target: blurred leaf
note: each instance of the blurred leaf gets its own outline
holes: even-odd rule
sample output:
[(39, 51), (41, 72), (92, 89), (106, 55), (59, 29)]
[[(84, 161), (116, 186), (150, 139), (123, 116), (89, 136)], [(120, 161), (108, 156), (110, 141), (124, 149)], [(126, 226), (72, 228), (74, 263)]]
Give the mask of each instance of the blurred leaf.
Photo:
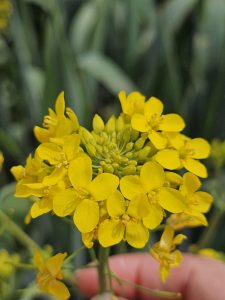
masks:
[(74, 16), (71, 24), (70, 31), (70, 38), (73, 48), (76, 52), (80, 52), (88, 49), (90, 43), (89, 42), (92, 37), (97, 21), (98, 16), (98, 12), (96, 8), (95, 1), (88, 1), (82, 5)]
[(97, 53), (92, 52), (78, 56), (78, 65), (83, 71), (92, 76), (104, 85), (113, 93), (117, 95), (119, 91), (123, 89), (127, 92), (130, 92), (138, 89), (129, 77), (125, 74), (123, 70), (110, 59), (104, 56)]
[(8, 60), (10, 56), (10, 50), (7, 45), (3, 38), (2, 39), (0, 35), (0, 66), (6, 63)]
[(166, 3), (163, 7), (160, 14), (160, 24), (163, 34), (168, 36), (168, 38), (172, 38), (172, 36), (180, 27), (184, 22), (189, 13), (192, 11), (195, 6), (199, 1), (200, 0), (171, 0), (166, 2)]
[(54, 8), (54, 2), (56, 1), (52, 0), (46, 0), (48, 1), (44, 0), (24, 0), (24, 2), (31, 3), (39, 6), (44, 10), (48, 12), (48, 11), (52, 11)]

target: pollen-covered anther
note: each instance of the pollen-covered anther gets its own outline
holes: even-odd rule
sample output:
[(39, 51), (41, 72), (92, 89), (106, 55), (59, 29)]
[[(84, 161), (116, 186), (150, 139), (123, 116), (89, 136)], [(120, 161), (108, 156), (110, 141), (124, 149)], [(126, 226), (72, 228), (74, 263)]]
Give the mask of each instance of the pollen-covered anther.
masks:
[(129, 215), (125, 214), (123, 214), (122, 218), (122, 222), (125, 226), (130, 220), (131, 219)]

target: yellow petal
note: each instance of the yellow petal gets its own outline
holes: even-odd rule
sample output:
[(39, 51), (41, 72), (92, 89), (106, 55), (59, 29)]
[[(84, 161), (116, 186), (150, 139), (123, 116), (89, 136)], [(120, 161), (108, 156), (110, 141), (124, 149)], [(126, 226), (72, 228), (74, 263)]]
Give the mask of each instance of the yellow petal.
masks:
[(210, 147), (209, 143), (205, 140), (201, 138), (196, 138), (189, 140), (186, 145), (187, 149), (193, 150), (193, 154), (190, 156), (196, 159), (203, 159), (208, 157), (210, 153)]
[(85, 233), (92, 231), (97, 225), (99, 221), (99, 208), (98, 203), (91, 200), (85, 199), (78, 205), (74, 214), (74, 222), (80, 232)]
[(172, 188), (166, 187), (162, 188), (161, 188), (158, 194), (159, 199), (159, 203), (162, 207), (170, 212), (175, 213), (179, 213), (184, 211), (186, 207), (185, 205), (184, 198), (181, 193), (181, 192)]
[(99, 133), (103, 131), (105, 127), (104, 122), (101, 117), (97, 114), (96, 113), (93, 119), (92, 126), (93, 124), (93, 130), (97, 133)]
[(165, 149), (160, 151), (155, 155), (155, 159), (159, 164), (165, 168), (170, 170), (174, 170), (180, 168), (181, 166), (181, 164), (179, 156), (179, 152), (176, 150)]
[(147, 118), (151, 118), (153, 116), (151, 115), (156, 115), (160, 116), (162, 114), (163, 110), (163, 104), (160, 100), (155, 97), (151, 97), (148, 101), (146, 101), (144, 108), (145, 115)]
[(65, 285), (65, 284), (55, 279), (53, 279), (49, 281), (48, 288), (48, 292), (56, 297), (56, 299), (62, 300), (66, 300), (70, 298), (70, 293), (68, 289)]
[(185, 126), (184, 120), (177, 114), (166, 114), (168, 115), (163, 115), (162, 120), (159, 125), (159, 130), (171, 132), (179, 132), (183, 130)]
[(155, 148), (160, 150), (165, 148), (167, 144), (167, 138), (164, 136), (163, 136), (161, 132), (156, 132), (155, 130), (151, 130), (148, 135), (148, 137), (152, 143), (155, 147)]
[(127, 210), (127, 214), (132, 217), (138, 220), (140, 220), (145, 217), (149, 213), (150, 209), (149, 203), (146, 195), (142, 194), (139, 195), (134, 197), (130, 202)]
[(53, 199), (53, 210), (56, 215), (60, 217), (63, 217), (69, 215), (73, 213), (77, 206), (82, 200), (78, 197), (76, 192), (72, 189), (67, 189), (56, 194)]
[(80, 136), (77, 134), (72, 134), (65, 138), (65, 139), (63, 147), (63, 151), (66, 155), (68, 162), (76, 157), (79, 150), (80, 140)]
[(173, 243), (174, 231), (175, 230), (171, 227), (167, 225), (166, 225), (162, 235), (160, 239), (159, 246), (160, 244), (160, 247), (163, 251), (170, 252), (170, 249)]
[(92, 176), (92, 162), (90, 158), (86, 155), (84, 154), (74, 160), (70, 162), (68, 170), (68, 175), (71, 182), (74, 187), (77, 188), (81, 187), (86, 188), (89, 183), (91, 182)]
[(180, 245), (183, 241), (187, 239), (187, 236), (186, 236), (182, 234), (179, 234), (175, 236), (173, 240), (173, 244), (176, 245)]
[(150, 204), (149, 207), (149, 212), (147, 216), (145, 218), (144, 216), (143, 222), (146, 227), (150, 229), (154, 229), (158, 226), (159, 226), (163, 219), (163, 209), (157, 204)]
[(149, 127), (147, 123), (146, 119), (142, 114), (136, 113), (132, 116), (131, 122), (132, 128), (133, 128), (138, 131), (143, 132), (147, 132), (149, 131)]
[(51, 143), (44, 143), (40, 145), (39, 145), (36, 151), (36, 154), (43, 160), (45, 160), (49, 162), (50, 164), (55, 165), (60, 163), (62, 159), (61, 154), (62, 150), (61, 149), (58, 145)]
[(44, 143), (48, 142), (50, 137), (50, 133), (49, 130), (48, 130), (44, 128), (38, 127), (40, 126), (35, 126), (34, 129), (34, 134), (36, 138), (39, 142)]
[(123, 223), (119, 221), (106, 219), (106, 220), (101, 223), (98, 230), (98, 239), (100, 244), (104, 247), (109, 247), (116, 244), (120, 243), (123, 238), (124, 234), (125, 227)]
[(56, 184), (64, 178), (67, 173), (67, 170), (63, 167), (59, 167), (61, 168), (55, 168), (53, 172), (49, 175), (44, 177), (42, 184), (44, 186), (51, 186)]
[(64, 92), (62, 91), (58, 96), (56, 100), (55, 107), (56, 112), (58, 116), (60, 116), (64, 115), (65, 107)]
[(59, 253), (49, 258), (46, 263), (46, 267), (52, 276), (55, 277), (61, 272), (62, 265), (64, 260), (67, 255), (67, 253)]
[(117, 190), (115, 192), (108, 197), (107, 202), (107, 206), (108, 214), (112, 217), (114, 217), (122, 215), (125, 213), (125, 200), (122, 194)]
[(200, 162), (194, 159), (188, 158), (183, 160), (182, 159), (183, 166), (189, 171), (202, 178), (206, 178), (208, 175), (206, 167)]
[(148, 162), (144, 164), (145, 165), (141, 168), (140, 175), (140, 179), (146, 191), (148, 192), (155, 189), (162, 187), (165, 181), (165, 174), (163, 169), (162, 166), (155, 162)]
[(142, 248), (145, 246), (149, 239), (149, 232), (147, 228), (140, 223), (135, 222), (131, 220), (126, 225), (126, 229), (125, 238), (129, 245), (136, 248)]
[(124, 197), (130, 200), (136, 196), (140, 194), (145, 194), (145, 191), (138, 176), (134, 175), (127, 175), (120, 180), (120, 188), (122, 193)]
[(201, 187), (201, 183), (198, 177), (193, 174), (189, 172), (188, 172), (183, 175), (183, 183), (187, 191), (187, 192), (192, 193), (196, 191)]
[(137, 92), (134, 92), (130, 93), (127, 97), (125, 91), (121, 91), (119, 94), (119, 98), (121, 105), (123, 113), (127, 114), (127, 115), (131, 116), (135, 113), (142, 113), (144, 108), (144, 104), (145, 98), (141, 93)]
[(208, 212), (210, 208), (213, 201), (213, 198), (209, 193), (201, 191), (199, 191), (195, 193), (195, 197), (197, 197), (197, 204), (195, 208), (197, 210), (200, 212), (204, 213)]
[(41, 271), (43, 271), (45, 268), (45, 264), (40, 251), (35, 251), (34, 256), (34, 265)]
[(119, 178), (115, 175), (107, 173), (103, 173), (99, 175), (88, 185), (88, 189), (95, 199), (99, 201), (107, 199), (117, 188), (119, 184)]
[(167, 278), (168, 278), (170, 269), (169, 266), (170, 265), (160, 265), (160, 276), (163, 283), (165, 283)]
[(32, 205), (31, 210), (31, 216), (32, 218), (36, 218), (42, 215), (51, 211), (52, 209), (52, 199), (48, 198), (44, 198), (42, 199), (37, 201)]
[(169, 183), (170, 187), (176, 187), (181, 185), (183, 181), (182, 177), (179, 174), (172, 172), (167, 171), (166, 173), (165, 171), (166, 181)]

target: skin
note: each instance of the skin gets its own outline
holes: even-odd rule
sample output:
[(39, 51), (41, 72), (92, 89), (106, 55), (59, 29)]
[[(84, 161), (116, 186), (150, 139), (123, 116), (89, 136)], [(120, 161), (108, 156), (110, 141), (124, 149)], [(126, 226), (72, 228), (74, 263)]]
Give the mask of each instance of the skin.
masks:
[[(161, 290), (179, 292), (183, 295), (183, 300), (225, 300), (225, 264), (216, 260), (189, 254), (184, 254), (181, 265), (177, 268), (172, 268), (166, 283), (163, 284), (159, 276), (159, 264), (147, 253), (145, 254), (135, 254), (115, 255), (110, 258), (110, 269), (120, 277), (146, 287)], [(96, 269), (89, 268), (77, 271), (75, 275), (75, 280), (78, 287), (83, 294), (90, 298), (98, 294), (98, 278)], [(124, 299), (155, 300), (163, 299), (151, 296), (149, 293), (137, 291), (136, 288), (124, 283), (122, 287), (115, 281), (113, 284), (113, 289), (120, 300)], [(111, 299), (110, 295), (106, 295), (102, 297), (94, 298), (104, 300)]]

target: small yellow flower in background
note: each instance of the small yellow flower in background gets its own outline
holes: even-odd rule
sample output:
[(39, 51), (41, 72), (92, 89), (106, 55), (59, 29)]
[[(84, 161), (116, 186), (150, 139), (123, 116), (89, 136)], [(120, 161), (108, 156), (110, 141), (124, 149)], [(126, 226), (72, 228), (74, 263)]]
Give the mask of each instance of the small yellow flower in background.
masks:
[(0, 0), (0, 30), (2, 30), (6, 28), (8, 24), (9, 18), (12, 12), (12, 4), (10, 0)]
[(198, 254), (202, 255), (200, 256), (205, 256), (210, 258), (220, 260), (225, 262), (225, 254), (222, 252), (220, 252), (214, 249), (210, 248), (203, 248), (198, 251)]
[(214, 166), (217, 170), (223, 168), (221, 167), (225, 166), (225, 141), (221, 141), (217, 139), (216, 139), (212, 141), (211, 146), (211, 160)]
[(159, 242), (155, 243), (150, 250), (150, 254), (160, 263), (160, 275), (163, 282), (165, 282), (169, 274), (170, 268), (178, 266), (181, 262), (182, 256), (181, 252), (178, 250), (176, 250), (176, 246), (181, 244), (186, 237), (185, 235), (181, 234), (179, 234), (175, 236), (175, 232), (170, 226), (166, 226)]
[(147, 228), (152, 229), (156, 228), (162, 222), (164, 214), (164, 209), (170, 212), (177, 213), (183, 212), (185, 208), (184, 200), (182, 194), (177, 190), (170, 187), (164, 186), (166, 177), (163, 169), (158, 163), (154, 162), (147, 162), (142, 168), (140, 172), (140, 176), (134, 175), (128, 175), (122, 178), (120, 183), (120, 187), (121, 191), (125, 198), (131, 200), (135, 197), (140, 197), (142, 202), (143, 209), (149, 213), (143, 219), (144, 224)]
[(173, 144), (174, 149), (165, 149), (160, 151), (156, 153), (155, 158), (157, 162), (161, 164), (165, 168), (171, 170), (181, 169), (183, 167), (189, 171), (200, 177), (205, 178), (208, 176), (206, 167), (202, 163), (197, 160), (200, 159), (204, 159), (208, 157), (210, 153), (210, 147), (209, 143), (205, 140), (201, 138), (190, 139), (183, 135), (177, 135)]
[(1, 171), (4, 161), (4, 157), (2, 152), (0, 150), (0, 169)]
[(56, 297), (56, 299), (65, 300), (69, 299), (70, 298), (70, 294), (68, 289), (64, 283), (60, 281), (64, 278), (62, 271), (62, 267), (65, 257), (66, 259), (67, 254), (65, 253), (59, 253), (51, 257), (46, 260), (44, 260), (40, 252), (37, 251), (34, 256), (34, 265), (37, 267), (38, 271), (36, 278), (36, 281), (41, 291), (47, 293)]
[(20, 260), (19, 256), (17, 254), (13, 254), (11, 255), (4, 249), (0, 249), (0, 277), (5, 278), (7, 278), (11, 276), (15, 270), (15, 268), (14, 264), (19, 262)]
[(66, 116), (65, 113), (65, 107), (64, 92), (61, 92), (58, 97), (56, 101), (55, 108), (55, 113), (50, 107), (49, 111), (49, 115), (45, 116), (43, 124), (44, 129), (38, 126), (34, 126), (34, 133), (38, 141), (42, 143), (45, 142), (49, 142), (51, 138), (58, 138), (63, 137), (78, 131), (79, 129), (79, 125), (78, 120), (75, 113), (69, 108), (66, 109)]
[(149, 139), (157, 149), (164, 149), (167, 144), (167, 138), (163, 134), (163, 132), (179, 132), (183, 130), (185, 126), (183, 119), (179, 115), (175, 114), (170, 114), (162, 115), (163, 109), (163, 103), (158, 99), (152, 96), (144, 105), (144, 114), (136, 113), (132, 116), (131, 123), (134, 129), (139, 131), (148, 133)]

